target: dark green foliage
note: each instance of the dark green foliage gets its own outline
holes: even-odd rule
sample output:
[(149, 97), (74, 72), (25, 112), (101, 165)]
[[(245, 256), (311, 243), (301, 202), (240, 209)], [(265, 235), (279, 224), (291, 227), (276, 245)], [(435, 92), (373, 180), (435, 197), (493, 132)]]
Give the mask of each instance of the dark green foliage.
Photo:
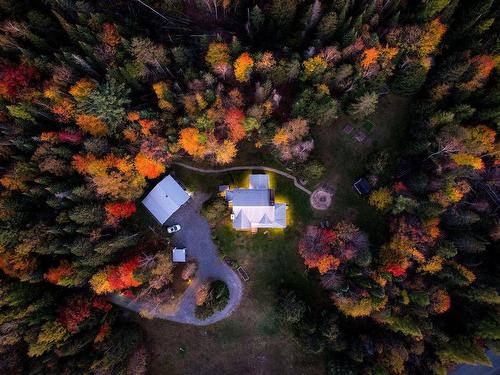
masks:
[(500, 305), (500, 297), (495, 289), (491, 287), (481, 287), (472, 287), (467, 290), (459, 291), (458, 292), (459, 295), (468, 299), (475, 302), (484, 303), (494, 305)]
[(277, 305), (277, 311), (282, 320), (288, 323), (293, 324), (298, 323), (302, 318), (306, 311), (306, 304), (300, 299), (297, 296), (292, 290), (288, 292), (284, 291), (282, 295), (279, 299)]
[(229, 290), (227, 286), (223, 281), (217, 280), (211, 284), (208, 297), (206, 301), (201, 306), (197, 306), (195, 312), (195, 316), (199, 319), (203, 320), (211, 316), (215, 313), (223, 310), (226, 306), (229, 300)]
[(228, 210), (227, 203), (224, 199), (220, 198), (216, 198), (205, 204), (202, 211), (202, 215), (206, 218), (211, 225), (215, 225), (215, 224), (226, 216)]
[(341, 359), (332, 359), (328, 361), (327, 366), (327, 374), (330, 375), (355, 375), (357, 372), (350, 363), (345, 360)]
[(331, 97), (320, 92), (315, 92), (309, 89), (305, 89), (301, 94), (294, 106), (292, 110), (292, 117), (308, 118), (320, 125), (326, 126), (331, 124), (332, 121), (337, 118), (337, 102)]
[(460, 227), (469, 226), (479, 221), (480, 220), (480, 216), (474, 212), (469, 210), (448, 210), (444, 218), (447, 225), (454, 227)]
[(326, 170), (326, 168), (318, 161), (310, 161), (304, 168), (304, 176), (306, 179), (310, 179), (314, 181), (318, 181), (322, 179), (325, 174)]
[(322, 40), (327, 41), (332, 38), (335, 34), (337, 26), (338, 19), (337, 15), (335, 11), (331, 11), (325, 14), (324, 14), (319, 23), (317, 29), (318, 37)]
[[(488, 243), (489, 242), (485, 240), (472, 235), (459, 235), (451, 239), (459, 252), (473, 253), (477, 253), (481, 252), (485, 250)], [(461, 218), (465, 220), (465, 217)]]
[(251, 24), (251, 28), (252, 32), (259, 32), (259, 31), (262, 27), (265, 21), (265, 17), (260, 9), (256, 4), (253, 9), (251, 11), (250, 18)]
[(433, 18), (441, 12), (450, 4), (451, 0), (424, 0), (421, 5), (422, 9), (419, 15), (423, 20), (429, 20)]
[(437, 254), (445, 258), (450, 258), (454, 257), (457, 253), (457, 250), (453, 242), (448, 241), (444, 241), (439, 245), (437, 250)]
[(97, 205), (89, 204), (84, 204), (73, 207), (69, 212), (69, 218), (78, 224), (85, 225), (96, 225), (101, 224), (104, 219), (104, 210), (101, 206)]
[(292, 24), (296, 11), (297, 7), (297, 3), (292, 0), (273, 0), (271, 7), (271, 14), (272, 18), (276, 25), (277, 29), (281, 31), (285, 31), (289, 29)]
[(462, 363), (478, 365), (479, 364), (491, 366), (491, 362), (486, 355), (481, 347), (467, 339), (460, 337), (455, 337), (450, 339), (449, 343), (445, 344), (442, 349), (437, 352), (437, 355), (441, 361), (449, 361), (457, 363)]
[(96, 116), (103, 120), (110, 128), (112, 132), (115, 132), (117, 128), (125, 119), (125, 105), (131, 102), (128, 97), (130, 90), (123, 83), (119, 83), (112, 79), (101, 85), (82, 101), (78, 105), (79, 110), (87, 114)]
[(406, 67), (397, 71), (394, 77), (392, 84), (392, 89), (397, 93), (404, 95), (410, 95), (415, 93), (421, 88), (425, 81), (427, 72), (428, 69), (420, 62), (416, 62), (412, 63)]
[(94, 248), (94, 252), (105, 255), (110, 255), (131, 247), (135, 246), (138, 242), (138, 238), (137, 234), (133, 235), (126, 233), (121, 233), (117, 235), (112, 239), (99, 242)]

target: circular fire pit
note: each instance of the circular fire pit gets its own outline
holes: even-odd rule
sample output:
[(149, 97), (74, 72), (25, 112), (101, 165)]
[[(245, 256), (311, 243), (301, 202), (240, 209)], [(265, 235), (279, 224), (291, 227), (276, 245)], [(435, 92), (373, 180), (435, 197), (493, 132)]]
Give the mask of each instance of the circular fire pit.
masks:
[(319, 187), (321, 188), (318, 188), (314, 191), (313, 192), (310, 197), (310, 202), (312, 207), (317, 210), (327, 210), (330, 206), (332, 202), (333, 195), (332, 192), (324, 187)]

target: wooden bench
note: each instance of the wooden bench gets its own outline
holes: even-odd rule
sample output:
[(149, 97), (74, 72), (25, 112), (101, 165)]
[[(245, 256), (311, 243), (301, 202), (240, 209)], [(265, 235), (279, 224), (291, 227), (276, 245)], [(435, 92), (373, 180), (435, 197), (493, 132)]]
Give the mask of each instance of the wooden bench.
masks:
[(243, 280), (247, 282), (249, 281), (249, 277), (247, 273), (242, 266), (239, 266), (237, 269), (238, 272), (240, 276)]

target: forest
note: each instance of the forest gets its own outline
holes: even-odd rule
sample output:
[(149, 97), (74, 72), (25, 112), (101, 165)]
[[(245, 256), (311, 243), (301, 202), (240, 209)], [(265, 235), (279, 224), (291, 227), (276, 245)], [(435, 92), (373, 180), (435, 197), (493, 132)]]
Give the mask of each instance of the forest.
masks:
[[(242, 163), (280, 166), (315, 187), (331, 172), (346, 166), (328, 164), (317, 150), (321, 137), (328, 137), (341, 117), (356, 125), (369, 123), (386, 94), (408, 99), (408, 119), (396, 148), (388, 150), (376, 142), (364, 163), (364, 175), (374, 189), (361, 203), (375, 212), (382, 229), (375, 230), (345, 216), (325, 227), (320, 212), (303, 219), (298, 245), (286, 250), (300, 256), (308, 278), (323, 297), (317, 301), (292, 285), (282, 285), (274, 301), (281, 329), (291, 331), (302, 352), (318, 354), (327, 375), (446, 374), (461, 364), (492, 365), (485, 352), (500, 354), (499, 240), (500, 164), (497, 134), (500, 124), (500, 21), (498, 0), (183, 0), (0, 0), (0, 374), (149, 374), (148, 337), (136, 320), (149, 318), (150, 310), (133, 320), (107, 298), (111, 294), (156, 301), (155, 309), (174, 308), (161, 304), (177, 295), (167, 239), (146, 227), (140, 200), (178, 160), (214, 168)], [(211, 216), (227, 215), (222, 207)], [(231, 373), (229, 362), (220, 373)], [(339, 181), (350, 189), (354, 181)], [(340, 153), (341, 145), (326, 152)], [(162, 349), (170, 350), (167, 337)]]

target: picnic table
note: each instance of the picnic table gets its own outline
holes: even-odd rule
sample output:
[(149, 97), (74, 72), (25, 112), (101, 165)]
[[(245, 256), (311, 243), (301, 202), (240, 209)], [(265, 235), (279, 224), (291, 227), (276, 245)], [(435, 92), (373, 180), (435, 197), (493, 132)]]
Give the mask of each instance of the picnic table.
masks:
[(350, 134), (354, 128), (353, 128), (352, 124), (348, 123), (344, 126), (343, 131), (346, 134)]
[(358, 132), (355, 136), (355, 138), (358, 142), (362, 143), (366, 138), (366, 134), (363, 132), (362, 131)]
[(236, 269), (241, 277), (244, 281), (249, 281), (249, 277), (247, 273), (244, 268), (241, 265)]

